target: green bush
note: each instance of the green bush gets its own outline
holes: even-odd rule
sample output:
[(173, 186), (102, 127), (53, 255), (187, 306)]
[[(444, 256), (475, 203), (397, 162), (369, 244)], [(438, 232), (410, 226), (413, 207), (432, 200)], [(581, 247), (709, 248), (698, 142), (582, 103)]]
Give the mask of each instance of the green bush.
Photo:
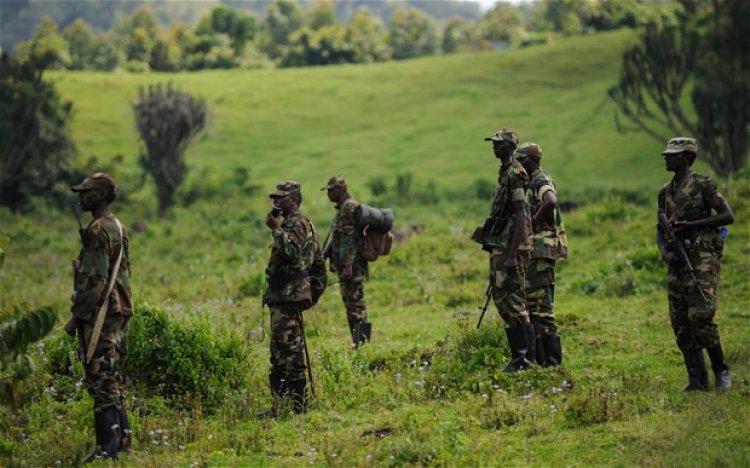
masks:
[(137, 304), (135, 314), (130, 323), (128, 342), (128, 358), (126, 370), (135, 381), (140, 381), (157, 394), (164, 396), (173, 404), (180, 407), (201, 406), (207, 410), (215, 409), (230, 391), (246, 386), (249, 365), (248, 352), (239, 336), (233, 333), (216, 333), (211, 330), (207, 319), (195, 318), (184, 324), (170, 319), (164, 311), (155, 306), (141, 303)]

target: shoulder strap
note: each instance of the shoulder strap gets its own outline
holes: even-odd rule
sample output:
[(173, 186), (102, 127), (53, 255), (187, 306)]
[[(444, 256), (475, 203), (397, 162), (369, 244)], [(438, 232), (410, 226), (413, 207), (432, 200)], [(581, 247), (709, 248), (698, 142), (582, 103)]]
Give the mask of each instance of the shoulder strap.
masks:
[(86, 356), (86, 363), (89, 363), (97, 346), (106, 313), (109, 296), (113, 288), (120, 266), (124, 249), (124, 239), (122, 226), (119, 220), (115, 218), (120, 237), (120, 249), (112, 271), (110, 274), (109, 282), (106, 291), (100, 299), (100, 303), (91, 337)]

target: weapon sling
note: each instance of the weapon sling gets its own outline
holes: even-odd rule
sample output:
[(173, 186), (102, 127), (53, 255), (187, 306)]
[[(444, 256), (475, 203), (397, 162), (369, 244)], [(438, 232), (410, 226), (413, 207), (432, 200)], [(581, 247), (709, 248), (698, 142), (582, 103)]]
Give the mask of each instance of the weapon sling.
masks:
[(109, 296), (115, 283), (117, 274), (118, 274), (122, 258), (124, 247), (124, 241), (122, 227), (121, 223), (115, 217), (115, 221), (118, 227), (120, 236), (120, 250), (113, 269), (111, 273), (107, 289), (101, 298), (99, 307), (86, 355), (86, 364), (88, 364), (92, 358), (98, 342), (103, 324), (106, 315)]

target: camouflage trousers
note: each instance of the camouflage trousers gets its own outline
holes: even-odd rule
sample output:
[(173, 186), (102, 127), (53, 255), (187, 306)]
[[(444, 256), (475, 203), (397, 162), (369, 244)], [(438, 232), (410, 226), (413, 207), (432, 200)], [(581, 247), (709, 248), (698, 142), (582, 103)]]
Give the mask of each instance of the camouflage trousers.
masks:
[(304, 344), (302, 330), (300, 324), (300, 316), (304, 306), (302, 302), (294, 302), (268, 305), (270, 309), (271, 325), (270, 360), (271, 366), (270, 375), (284, 382), (288, 382), (305, 379), (306, 364), (304, 352)]
[(544, 336), (552, 336), (556, 335), (557, 328), (554, 315), (554, 292), (555, 260), (544, 258), (531, 258), (526, 273), (525, 284), (526, 305), (537, 337)]
[(358, 323), (367, 322), (367, 309), (364, 296), (364, 282), (361, 280), (351, 280), (345, 281), (340, 279), (340, 293), (346, 310), (348, 323), (350, 331), (353, 331)]
[(493, 251), (490, 257), (490, 280), (493, 285), (492, 294), (493, 300), (498, 311), (503, 320), (510, 326), (520, 323), (526, 325), (530, 323), (529, 315), (526, 307), (525, 290), (525, 276), (528, 259), (528, 253), (524, 252), (519, 253), (520, 260), (518, 266), (510, 272), (505, 268), (504, 263), (508, 257), (506, 253), (501, 253)]
[(78, 331), (84, 339), (83, 348), (79, 340), (79, 351), (85, 370), (84, 383), (94, 402), (94, 410), (99, 411), (112, 405), (121, 409), (124, 397), (122, 370), (126, 359), (126, 345), (128, 317), (117, 314), (107, 315), (104, 321), (96, 347), (91, 360), (87, 365), (85, 361), (86, 351), (89, 347), (95, 320), (82, 322)]
[[(716, 296), (720, 273), (720, 257), (716, 254), (708, 251), (695, 249), (689, 253), (690, 258), (698, 284), (693, 280), (688, 272), (682, 269), (670, 266), (668, 270), (668, 293), (670, 321), (674, 332), (677, 344), (681, 351), (689, 351), (698, 348), (708, 348), (718, 345), (720, 341), (718, 329), (714, 321), (716, 306)], [(706, 300), (700, 295), (697, 284), (703, 289)]]

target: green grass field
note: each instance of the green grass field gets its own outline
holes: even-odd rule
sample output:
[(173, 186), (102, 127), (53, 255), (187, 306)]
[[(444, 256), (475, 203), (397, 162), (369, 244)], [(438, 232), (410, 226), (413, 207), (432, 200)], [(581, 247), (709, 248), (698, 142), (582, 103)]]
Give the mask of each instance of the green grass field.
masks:
[[(374, 65), (159, 75), (51, 73), (63, 96), (75, 103), (74, 135), (83, 165), (92, 154), (121, 181), (123, 197), (112, 207), (131, 230), (133, 289), (141, 302), (159, 306), (177, 323), (209, 322), (217, 340), (228, 334), (242, 338), (248, 384), (235, 390), (211, 413), (197, 403), (176, 409), (139, 385), (128, 403), (136, 433), (133, 453), (120, 458), (123, 464), (159, 466), (336, 465), (592, 465), (747, 466), (750, 462), (750, 345), (749, 319), (750, 183), (747, 179), (720, 182), (736, 216), (725, 248), (717, 318), (736, 385), (730, 393), (682, 394), (686, 375), (668, 323), (664, 269), (654, 245), (656, 191), (669, 178), (659, 154), (663, 145), (639, 134), (618, 134), (606, 90), (616, 80), (623, 48), (634, 36), (628, 31), (562, 40), (555, 44), (509, 52), (467, 54)], [(375, 340), (355, 353), (349, 348), (344, 311), (335, 285), (305, 317), (318, 394), (307, 415), (260, 421), (253, 414), (269, 405), (267, 341), (259, 342), (261, 311), (257, 285), (268, 257), (269, 233), (262, 220), (269, 206), (266, 195), (279, 178), (295, 178), (303, 184), (304, 209), (324, 236), (334, 210), (319, 187), (336, 172), (346, 176), (354, 195), (366, 202), (394, 205), (399, 227), (420, 226), (422, 231), (395, 246), (393, 254), (372, 264), (367, 295)], [(486, 281), (487, 257), (468, 237), (490, 208), (485, 188), (495, 182), (497, 163), (483, 138), (504, 125), (544, 147), (543, 165), (554, 175), (561, 199), (583, 205), (565, 216), (571, 257), (558, 268), (556, 303), (565, 353), (565, 367), (505, 375), (499, 372), (509, 354), (498, 316), (491, 309), (480, 331), (473, 330)], [(82, 389), (64, 388), (47, 363), (63, 333), (59, 326), (35, 353), (41, 362), (18, 409), (0, 408), (0, 465), (74, 464), (93, 444), (89, 398)], [(189, 177), (178, 196), (180, 202), (165, 221), (156, 218), (152, 183), (139, 186), (138, 142), (130, 107), (142, 85), (168, 81), (207, 100), (212, 116), (209, 130), (188, 149)], [(78, 251), (74, 217), (40, 203), (32, 213), (14, 214), (0, 208), (0, 234), (12, 238), (0, 279), (0, 317), (12, 317), (19, 308), (52, 304), (66, 320), (72, 259)], [(375, 196), (371, 189), (378, 180), (386, 182), (387, 193)], [(396, 178), (414, 177), (396, 194)]]

